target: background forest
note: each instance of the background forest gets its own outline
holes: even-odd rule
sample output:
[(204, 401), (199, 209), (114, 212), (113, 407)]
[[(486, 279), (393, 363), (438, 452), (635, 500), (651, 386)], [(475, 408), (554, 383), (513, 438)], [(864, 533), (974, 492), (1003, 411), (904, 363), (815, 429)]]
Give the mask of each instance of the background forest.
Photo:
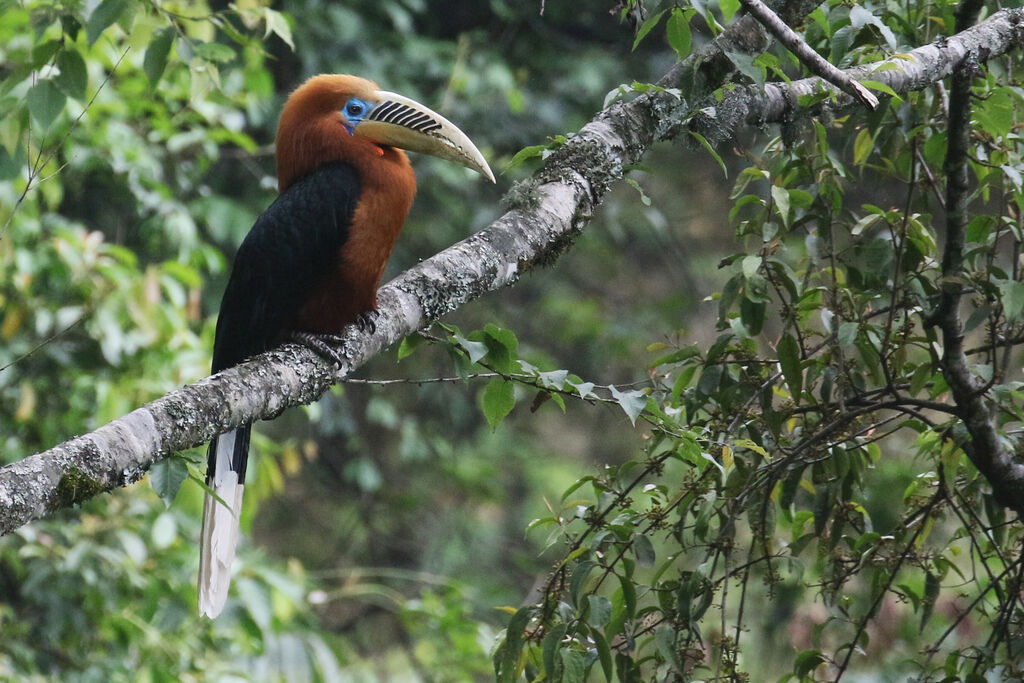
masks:
[[(1023, 314), (1019, 57), (1012, 56), (974, 67), (969, 159), (971, 212), (960, 274), (943, 271), (947, 219), (949, 80), (899, 94), (876, 82), (879, 110), (827, 108), (827, 92), (800, 101), (815, 117), (746, 127), (727, 120), (729, 87), (708, 84), (709, 98), (611, 188), (592, 220), (552, 267), (535, 269), (511, 287), (469, 303), (426, 332), (381, 355), (315, 403), (256, 426), (233, 597), (216, 622), (197, 618), (195, 581), (205, 448), (179, 453), (155, 466), (144, 481), (27, 525), (0, 539), (0, 679), (77, 681), (304, 680), (834, 680), (1008, 680), (1021, 672), (1021, 528), (978, 471), (944, 355), (945, 329), (931, 313), (958, 286), (969, 355), (1004, 451), (1020, 450), (1020, 344)], [(533, 172), (604, 106), (665, 88), (649, 85), (739, 17), (739, 2), (602, 2), (430, 0), (180, 2), (0, 2), (0, 459), (11, 463), (89, 431), (208, 373), (216, 313), (235, 248), (276, 192), (272, 140), (283, 98), (310, 74), (355, 73), (442, 111), (477, 143), (500, 177), (493, 188), (452, 164), (414, 156), (419, 193), (384, 280), (490, 223), (529, 194)], [(841, 68), (904, 53), (994, 14), (996, 3), (790, 2), (812, 47)], [(789, 52), (777, 45), (759, 56), (733, 50), (727, 86), (807, 76)]]

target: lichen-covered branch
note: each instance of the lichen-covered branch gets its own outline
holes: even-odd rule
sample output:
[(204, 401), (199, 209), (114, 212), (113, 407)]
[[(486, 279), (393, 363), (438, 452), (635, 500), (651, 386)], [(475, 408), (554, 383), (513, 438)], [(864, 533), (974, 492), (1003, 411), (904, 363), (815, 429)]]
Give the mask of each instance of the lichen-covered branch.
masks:
[[(0, 534), (102, 491), (135, 482), (154, 462), (175, 451), (202, 444), (216, 434), (252, 421), (273, 418), (290, 406), (309, 403), (387, 346), (481, 294), (512, 284), (525, 270), (552, 262), (572, 242), (608, 189), (622, 177), (624, 165), (637, 162), (656, 140), (675, 135), (698, 101), (730, 74), (719, 58), (726, 51), (754, 54), (768, 46), (764, 31), (751, 17), (744, 17), (693, 57), (674, 67), (659, 83), (677, 92), (653, 91), (603, 110), (548, 159), (539, 176), (509, 193), (514, 207), (494, 224), (402, 274), (379, 292), (380, 313), (373, 334), (349, 329), (340, 352), (345, 362), (337, 368), (302, 346), (286, 346), (171, 393), (91, 433), (0, 469)], [(929, 77), (907, 76), (919, 88), (933, 82), (934, 73), (951, 71), (953, 62), (943, 65), (934, 60), (961, 58), (970, 50), (967, 40), (986, 40), (994, 54), (1016, 45), (1011, 39), (971, 38), (967, 33), (947, 40), (948, 45), (961, 45), (959, 54), (942, 46), (928, 68)], [(1012, 35), (1019, 43), (1020, 10), (1000, 12), (976, 28)], [(810, 0), (776, 3), (779, 14), (791, 23), (815, 6)], [(768, 90), (752, 94), (737, 116), (746, 119), (753, 99), (772, 100)], [(900, 62), (911, 72), (919, 62)], [(876, 79), (893, 78), (893, 72), (885, 71)]]
[[(367, 334), (348, 328), (340, 353), (346, 363), (336, 368), (305, 347), (289, 345), (166, 395), (97, 430), (0, 469), (0, 534), (98, 493), (136, 482), (153, 463), (176, 451), (204, 443), (217, 434), (249, 422), (273, 418), (290, 406), (310, 403), (386, 347), (468, 301), (513, 282), (527, 269), (552, 262), (573, 240), (609, 187), (622, 177), (623, 165), (637, 161), (655, 140), (668, 111), (722, 83), (730, 72), (722, 70), (704, 80), (705, 86), (682, 87), (684, 98), (656, 92), (602, 111), (555, 154), (550, 156), (538, 178), (509, 193), (513, 208), (491, 226), (414, 267), (381, 289), (375, 332)], [(755, 22), (737, 22), (699, 54), (708, 54), (726, 44), (730, 50), (757, 53), (767, 47), (767, 40), (744, 39), (744, 32), (759, 30)], [(808, 12), (816, 5), (810, 0), (785, 3), (791, 17), (796, 6)], [(699, 62), (693, 58), (682, 63), (690, 68)]]
[(770, 8), (759, 0), (741, 0), (742, 5), (812, 72), (858, 100), (871, 109), (877, 108), (879, 102), (876, 96), (844, 72), (840, 70), (818, 54)]
[[(847, 69), (845, 73), (853, 79), (875, 81), (886, 85), (898, 94), (921, 90), (948, 78), (968, 54), (973, 54), (982, 62), (1020, 48), (1024, 43), (1024, 8), (1000, 10), (984, 21), (952, 36), (939, 38), (932, 43), (884, 60)], [(766, 84), (763, 89), (757, 86), (740, 87), (725, 93), (722, 100), (712, 103), (718, 115), (713, 121), (703, 116), (690, 123), (711, 140), (727, 139), (736, 127), (745, 123), (756, 125), (787, 122), (798, 115), (815, 116), (826, 108), (833, 114), (845, 112), (859, 103), (817, 76), (787, 83), (775, 82)], [(818, 94), (823, 91), (832, 91), (835, 99), (810, 108), (801, 108), (800, 97)]]

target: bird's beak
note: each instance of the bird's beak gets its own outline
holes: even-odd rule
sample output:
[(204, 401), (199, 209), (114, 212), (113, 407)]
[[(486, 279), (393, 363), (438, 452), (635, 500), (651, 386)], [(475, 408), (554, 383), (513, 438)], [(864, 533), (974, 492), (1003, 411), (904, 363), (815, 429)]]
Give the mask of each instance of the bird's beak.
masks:
[(495, 183), (495, 178), (483, 156), (470, 139), (459, 129), (444, 117), (416, 101), (384, 90), (375, 93), (378, 100), (367, 116), (354, 127), (353, 134), (366, 137), (376, 142), (411, 151), (428, 154), (460, 164), (474, 170)]

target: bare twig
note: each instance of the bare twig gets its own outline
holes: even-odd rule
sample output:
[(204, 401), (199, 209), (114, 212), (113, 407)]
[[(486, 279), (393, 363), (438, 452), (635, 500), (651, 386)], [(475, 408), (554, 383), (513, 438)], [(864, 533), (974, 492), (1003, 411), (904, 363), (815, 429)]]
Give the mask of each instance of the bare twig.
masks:
[[(83, 109), (70, 125), (60, 142), (55, 146), (45, 156), (41, 148), (35, 162), (31, 164), (26, 185), (15, 202), (3, 226), (0, 230), (0, 240), (7, 230), (19, 208), (26, 198), (31, 190), (63, 169), (66, 164), (62, 165), (55, 173), (34, 182), (44, 167), (55, 155), (91, 108), (95, 100), (103, 89), (128, 53), (131, 48), (125, 48)], [(28, 157), (32, 156), (29, 141)], [(31, 126), (31, 117), (28, 124)]]
[(878, 107), (879, 100), (872, 92), (826, 60), (816, 52), (772, 10), (760, 0), (740, 0), (744, 7), (778, 40), (789, 50), (812, 72), (858, 100), (872, 110)]

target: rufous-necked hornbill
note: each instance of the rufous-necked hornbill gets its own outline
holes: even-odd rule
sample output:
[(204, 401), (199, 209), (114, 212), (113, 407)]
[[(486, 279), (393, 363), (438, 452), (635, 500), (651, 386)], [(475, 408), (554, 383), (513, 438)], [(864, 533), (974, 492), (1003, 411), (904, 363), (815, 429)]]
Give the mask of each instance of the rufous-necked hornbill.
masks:
[[(348, 75), (319, 75), (308, 80), (289, 97), (281, 116), (276, 138), (276, 158), (280, 195), (256, 222), (238, 250), (217, 321), (212, 368), (215, 373), (290, 339), (301, 339), (322, 352), (329, 350), (322, 336), (338, 334), (347, 324), (366, 321), (376, 308), (376, 291), (387, 261), (416, 194), (414, 174), (403, 149), (434, 155), (466, 166), (495, 181), (486, 161), (468, 137), (441, 115), (406, 97), (380, 90), (374, 82)], [(198, 590), (199, 614), (214, 617), (220, 613), (226, 601), (237, 540), (250, 432), (249, 424), (219, 436), (209, 445), (207, 484), (215, 495), (207, 493), (204, 506)]]

